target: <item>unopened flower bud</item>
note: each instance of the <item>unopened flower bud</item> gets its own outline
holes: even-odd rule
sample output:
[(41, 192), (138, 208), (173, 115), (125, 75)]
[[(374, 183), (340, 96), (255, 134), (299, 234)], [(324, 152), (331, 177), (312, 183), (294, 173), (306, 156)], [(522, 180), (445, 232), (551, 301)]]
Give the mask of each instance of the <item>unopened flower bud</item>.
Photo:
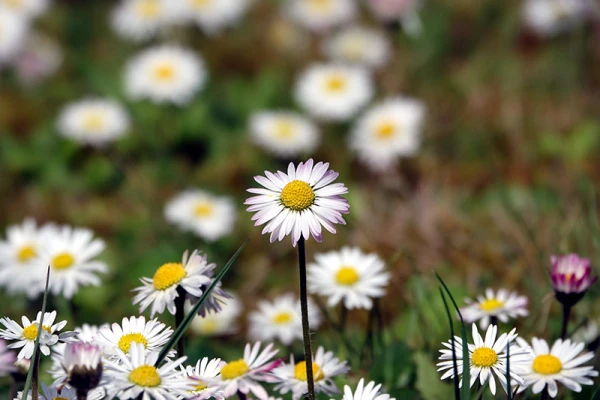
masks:
[(80, 393), (87, 393), (99, 385), (102, 375), (101, 351), (99, 347), (93, 344), (81, 342), (68, 343), (64, 351), (63, 366), (68, 375), (68, 383)]
[(557, 299), (565, 306), (570, 307), (574, 305), (580, 300), (591, 285), (596, 281), (597, 277), (591, 277), (592, 270), (590, 260), (586, 258), (581, 257), (576, 254), (568, 254), (570, 255), (554, 256), (551, 257), (552, 268), (551, 277)]

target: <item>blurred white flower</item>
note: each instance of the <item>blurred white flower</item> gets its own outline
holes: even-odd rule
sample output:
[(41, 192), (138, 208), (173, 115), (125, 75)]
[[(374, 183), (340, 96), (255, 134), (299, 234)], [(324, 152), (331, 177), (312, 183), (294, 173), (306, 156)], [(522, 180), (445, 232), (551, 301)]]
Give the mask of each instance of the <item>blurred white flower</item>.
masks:
[(120, 353), (129, 354), (132, 344), (141, 344), (144, 349), (158, 352), (166, 344), (174, 331), (169, 327), (155, 319), (146, 322), (145, 316), (135, 317), (133, 316), (129, 318), (123, 318), (121, 325), (114, 323), (109, 327), (105, 327), (101, 328), (95, 337), (95, 343), (101, 346), (105, 355), (112, 359)]
[(207, 34), (214, 34), (218, 33), (225, 28), (236, 24), (243, 16), (246, 12), (250, 4), (250, 0), (174, 0), (181, 2), (183, 11), (184, 17), (196, 24)]
[(160, 45), (143, 51), (128, 62), (125, 68), (125, 92), (133, 99), (147, 99), (155, 103), (173, 103), (179, 105), (183, 105), (190, 102), (206, 81), (206, 73), (203, 62), (198, 54), (186, 49), (172, 45)]
[(0, 0), (0, 15), (2, 12), (2, 8), (14, 13), (18, 16), (24, 18), (33, 18), (38, 16), (47, 10), (49, 4), (49, 0)]
[(15, 371), (16, 369), (15, 365), (16, 357), (15, 353), (9, 350), (6, 342), (2, 339), (0, 339), (0, 377), (6, 376)]
[(12, 60), (21, 48), (26, 38), (28, 31), (28, 23), (24, 18), (5, 8), (0, 7), (0, 66), (4, 63)]
[(390, 394), (385, 394), (380, 391), (382, 385), (371, 381), (365, 387), (364, 382), (364, 378), (361, 378), (354, 393), (349, 385), (344, 386), (343, 396), (341, 400), (395, 400), (394, 398), (390, 398)]
[(572, 336), (573, 342), (582, 342), (588, 344), (592, 343), (600, 338), (600, 331), (598, 321), (594, 320), (589, 320), (585, 325), (576, 330)]
[(468, 305), (460, 309), (462, 315), (466, 324), (479, 321), (481, 329), (486, 329), (490, 323), (492, 317), (506, 324), (510, 319), (528, 315), (527, 305), (528, 301), (527, 297), (521, 296), (515, 292), (510, 292), (504, 289), (499, 289), (496, 294), (492, 289), (488, 288), (485, 292), (485, 296), (479, 295), (476, 300), (466, 299)]
[(345, 121), (354, 116), (371, 98), (373, 94), (373, 87), (369, 73), (364, 69), (360, 67), (341, 64), (313, 64), (306, 69), (297, 80), (294, 94), (297, 102), (309, 113), (316, 118), (324, 120)]
[(377, 30), (358, 26), (351, 26), (340, 31), (323, 42), (323, 52), (330, 58), (335, 61), (342, 62), (376, 68), (384, 65), (390, 57), (391, 47), (387, 37), (381, 32)]
[[(221, 307), (219, 312), (207, 314), (203, 316), (196, 316), (189, 326), (190, 331), (201, 336), (217, 336), (235, 333), (238, 329), (237, 320), (241, 313), (243, 306), (238, 296), (228, 292), (230, 298), (224, 298), (219, 300)], [(191, 305), (186, 305), (187, 313), (191, 309)]]
[(357, 13), (357, 8), (355, 0), (288, 0), (286, 6), (286, 10), (288, 14), (296, 23), (305, 28), (317, 32), (321, 32), (336, 27), (353, 19)]
[(591, 15), (594, 10), (590, 1), (586, 0), (525, 0), (522, 4), (522, 16), (524, 24), (538, 35), (548, 37), (550, 37), (581, 24)]
[(140, 41), (148, 39), (154, 36), (168, 26), (177, 23), (181, 18), (181, 10), (176, 1), (172, 0), (122, 0), (114, 9), (111, 19), (112, 25), (116, 32), (123, 38), (134, 41)]
[(276, 155), (283, 157), (291, 157), (299, 154), (313, 151), (319, 143), (320, 139), (317, 127), (308, 119), (297, 113), (285, 111), (262, 111), (252, 115), (250, 121), (250, 130), (253, 141), (266, 150)]
[(19, 79), (22, 84), (29, 86), (34, 85), (54, 74), (58, 69), (62, 62), (62, 54), (58, 43), (48, 36), (37, 32), (32, 32), (27, 38), (21, 49), (15, 58), (14, 65)]

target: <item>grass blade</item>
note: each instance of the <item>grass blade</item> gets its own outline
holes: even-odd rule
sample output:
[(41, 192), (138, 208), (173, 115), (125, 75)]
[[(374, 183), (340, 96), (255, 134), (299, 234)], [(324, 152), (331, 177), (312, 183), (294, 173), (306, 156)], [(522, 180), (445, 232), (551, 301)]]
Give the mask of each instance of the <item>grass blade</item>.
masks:
[(240, 247), (221, 270), (212, 283), (202, 295), (199, 300), (185, 317), (182, 322), (177, 328), (170, 339), (161, 350), (155, 364), (158, 367), (170, 351), (182, 337), (187, 328), (194, 318), (200, 308), (208, 297), (230, 268), (241, 252), (249, 242), (250, 238), (248, 238)]
[(507, 391), (507, 400), (512, 400), (512, 395), (510, 371), (510, 342), (508, 342), (506, 346), (506, 352), (507, 356), (506, 361), (506, 371)]
[(455, 348), (455, 336), (454, 334), (452, 317), (444, 295), (443, 290), (439, 288), (442, 299), (444, 304), (448, 319), (450, 327), (451, 335), (451, 345), (453, 366), (454, 378), (453, 380), (455, 396), (455, 400), (460, 400), (460, 394), (459, 381), (457, 361), (456, 357)]
[(592, 400), (600, 400), (600, 388), (597, 389), (592, 398)]

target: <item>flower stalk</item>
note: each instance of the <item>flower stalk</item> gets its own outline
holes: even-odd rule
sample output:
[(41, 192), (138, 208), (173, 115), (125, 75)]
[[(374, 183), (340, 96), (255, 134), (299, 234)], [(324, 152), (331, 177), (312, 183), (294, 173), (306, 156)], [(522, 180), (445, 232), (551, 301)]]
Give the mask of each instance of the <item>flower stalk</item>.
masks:
[[(181, 286), (177, 286), (177, 295), (178, 295), (175, 299), (176, 312), (175, 317), (175, 323), (176, 329), (182, 324), (185, 317), (185, 312), (184, 308), (186, 296), (186, 290)], [(180, 357), (185, 355), (185, 344), (183, 336), (177, 343), (177, 352)]]
[(307, 284), (305, 242), (303, 237), (301, 236), (298, 242), (299, 274), (300, 280), (300, 298), (303, 336), (305, 359), (307, 383), (308, 387), (308, 396), (309, 400), (315, 400), (314, 380), (312, 360), (312, 351), (310, 337), (310, 331), (308, 315)]

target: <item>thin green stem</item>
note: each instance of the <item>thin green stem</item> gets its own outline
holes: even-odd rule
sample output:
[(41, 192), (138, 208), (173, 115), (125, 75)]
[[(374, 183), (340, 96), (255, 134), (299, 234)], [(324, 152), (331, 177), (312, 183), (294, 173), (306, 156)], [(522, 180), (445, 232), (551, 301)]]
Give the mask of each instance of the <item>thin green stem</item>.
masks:
[(563, 315), (561, 333), (561, 339), (564, 340), (566, 339), (567, 333), (568, 324), (572, 307), (573, 306), (567, 305), (563, 305)]
[[(32, 400), (38, 400), (39, 396), (39, 385), (38, 383), (39, 373), (40, 353), (39, 348), (34, 351), (34, 356), (31, 364), (31, 368), (33, 368), (33, 372), (31, 384)], [(43, 320), (43, 313), (40, 324), (42, 324)]]
[[(178, 295), (175, 299), (176, 312), (175, 317), (175, 321), (176, 329), (182, 324), (185, 316), (184, 303), (185, 305), (186, 294), (185, 289), (178, 285), (177, 290)], [(184, 338), (182, 337), (177, 343), (177, 352), (179, 357), (185, 356), (185, 345)]]
[(305, 357), (307, 383), (308, 387), (308, 396), (309, 400), (315, 400), (314, 379), (313, 373), (312, 356), (308, 315), (307, 284), (306, 271), (306, 255), (304, 238), (301, 236), (298, 242), (299, 269), (300, 285), (300, 297), (302, 321), (302, 325)]

